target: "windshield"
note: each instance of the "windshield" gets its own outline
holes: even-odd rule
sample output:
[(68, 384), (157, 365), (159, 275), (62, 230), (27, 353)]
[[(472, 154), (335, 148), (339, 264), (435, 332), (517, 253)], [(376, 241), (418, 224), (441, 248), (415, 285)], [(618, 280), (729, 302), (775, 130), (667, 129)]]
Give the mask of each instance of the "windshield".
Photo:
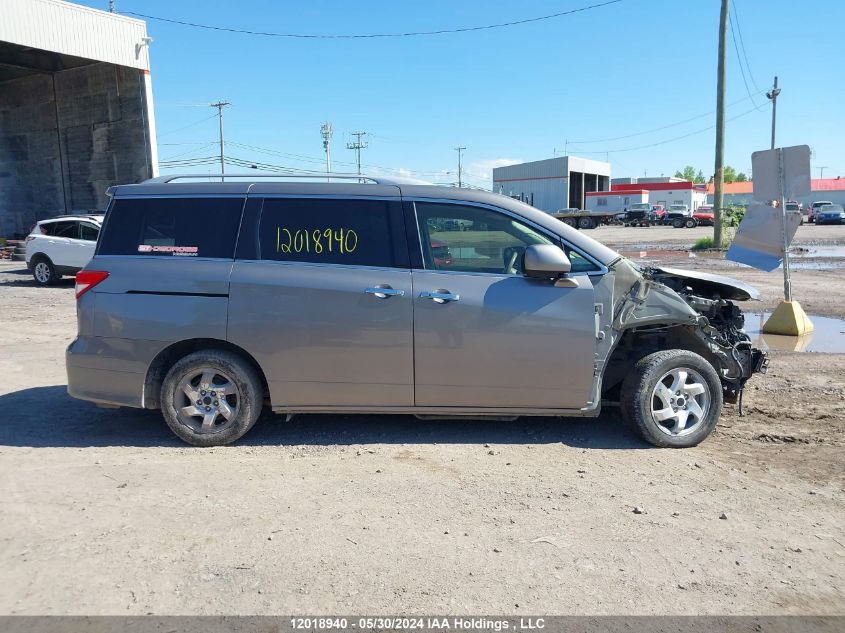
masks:
[(843, 210), (843, 208), (841, 205), (833, 204), (826, 204), (821, 207), (821, 212), (829, 213), (830, 212), (839, 212)]
[(687, 206), (685, 205), (672, 205), (668, 208), (673, 211), (683, 211), (687, 210)]
[(790, 211), (798, 211), (800, 206), (796, 203), (787, 203), (786, 205), (786, 209)]
[(635, 203), (637, 204), (632, 204), (630, 207), (631, 210), (650, 210), (650, 206), (651, 205), (647, 204)]

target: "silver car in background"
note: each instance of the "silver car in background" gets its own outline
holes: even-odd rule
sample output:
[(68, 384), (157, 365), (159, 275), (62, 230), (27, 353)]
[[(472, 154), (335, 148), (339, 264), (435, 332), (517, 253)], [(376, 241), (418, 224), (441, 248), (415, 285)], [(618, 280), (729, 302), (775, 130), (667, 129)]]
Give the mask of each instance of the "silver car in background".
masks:
[(766, 368), (766, 355), (751, 346), (737, 302), (758, 297), (754, 289), (723, 277), (671, 269), (641, 268), (610, 249), (539, 210), (503, 195), (389, 179), (334, 176), (330, 182), (271, 182), (252, 176), (207, 183), (207, 177), (165, 177), (114, 188), (95, 257), (77, 277), (78, 335), (67, 351), (68, 393), (106, 406), (159, 408), (172, 431), (188, 443), (203, 446), (227, 444), (246, 434), (266, 406), (278, 413), (403, 413), (439, 417), (598, 416), (603, 401), (619, 404), (623, 416), (653, 445), (680, 447), (696, 445), (715, 428), (724, 400), (736, 400), (749, 376)]

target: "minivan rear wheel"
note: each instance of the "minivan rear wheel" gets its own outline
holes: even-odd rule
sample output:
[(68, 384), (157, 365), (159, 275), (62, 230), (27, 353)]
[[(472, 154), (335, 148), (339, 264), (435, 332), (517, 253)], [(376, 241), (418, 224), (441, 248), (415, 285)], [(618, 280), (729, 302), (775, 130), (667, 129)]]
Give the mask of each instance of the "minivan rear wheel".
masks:
[(177, 361), (166, 375), (162, 388), (162, 413), (168, 425), (175, 434), (186, 442), (196, 446), (217, 446), (231, 443), (243, 436), (254, 425), (260, 414), (263, 401), (262, 383), (256, 369), (235, 354), (224, 350), (207, 350), (192, 353)]
[(657, 352), (640, 359), (626, 377), (622, 385), (621, 402), (623, 416), (632, 423), (644, 440), (656, 446), (681, 448), (695, 446), (706, 438), (716, 427), (722, 408), (722, 389), (721, 382), (713, 366), (701, 356), (693, 352), (675, 349)]

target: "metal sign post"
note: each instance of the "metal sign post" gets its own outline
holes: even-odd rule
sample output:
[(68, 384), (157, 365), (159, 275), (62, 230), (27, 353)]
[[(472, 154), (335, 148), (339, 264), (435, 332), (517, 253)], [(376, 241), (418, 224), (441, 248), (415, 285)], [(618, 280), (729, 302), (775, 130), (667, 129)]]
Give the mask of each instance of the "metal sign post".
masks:
[(799, 336), (812, 331), (813, 326), (798, 302), (793, 300), (790, 265), (789, 246), (801, 222), (801, 212), (790, 213), (786, 206), (787, 200), (795, 200), (810, 195), (810, 151), (808, 146), (804, 145), (754, 152), (752, 156), (753, 186), (754, 201), (748, 207), (725, 258), (766, 271), (774, 271), (778, 266), (783, 265), (784, 289), (784, 299), (762, 328), (765, 333)]
[(790, 271), (789, 242), (790, 242), (787, 222), (788, 222), (786, 205), (785, 184), (785, 174), (783, 148), (778, 148), (778, 180), (780, 192), (780, 196), (779, 201), (781, 210), (782, 222), (782, 229), (784, 292), (784, 299), (788, 302), (792, 302), (791, 276)]

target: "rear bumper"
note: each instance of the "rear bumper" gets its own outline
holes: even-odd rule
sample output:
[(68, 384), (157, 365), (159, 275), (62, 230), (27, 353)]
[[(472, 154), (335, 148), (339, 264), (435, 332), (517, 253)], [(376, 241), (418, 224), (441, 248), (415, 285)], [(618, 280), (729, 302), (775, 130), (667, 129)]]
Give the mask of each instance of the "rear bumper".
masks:
[(87, 337), (78, 337), (66, 350), (67, 389), (69, 395), (75, 398), (103, 404), (141, 408), (142, 403), (145, 374), (132, 371), (122, 371), (105, 365), (114, 365), (114, 360), (89, 353), (91, 348)]

